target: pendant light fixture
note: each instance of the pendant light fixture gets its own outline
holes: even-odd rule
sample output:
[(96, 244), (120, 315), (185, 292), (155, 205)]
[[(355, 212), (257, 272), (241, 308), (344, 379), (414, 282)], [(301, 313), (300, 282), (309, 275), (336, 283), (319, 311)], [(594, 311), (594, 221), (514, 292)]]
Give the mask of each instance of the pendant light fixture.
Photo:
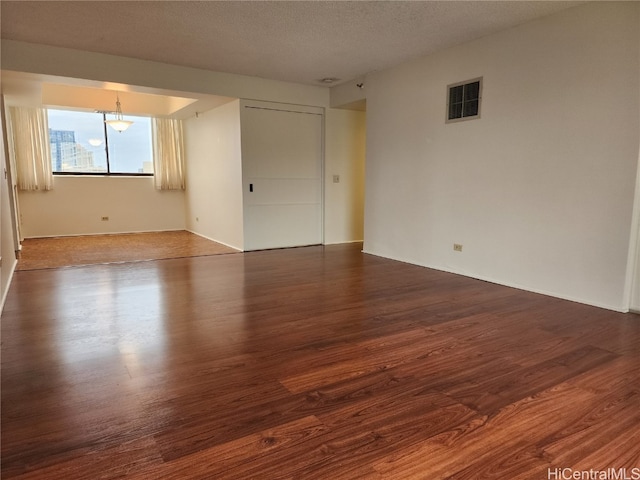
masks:
[(110, 126), (115, 130), (121, 133), (129, 128), (129, 126), (133, 123), (132, 121), (124, 120), (119, 99), (119, 95), (117, 95), (116, 108), (116, 113), (115, 111), (116, 118), (111, 120), (105, 120), (105, 123)]

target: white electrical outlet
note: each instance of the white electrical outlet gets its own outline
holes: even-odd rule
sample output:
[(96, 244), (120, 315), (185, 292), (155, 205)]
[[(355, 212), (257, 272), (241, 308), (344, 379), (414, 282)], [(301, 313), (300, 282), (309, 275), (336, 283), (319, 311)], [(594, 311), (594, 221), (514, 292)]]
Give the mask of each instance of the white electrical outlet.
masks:
[(102, 216), (101, 219), (101, 221), (109, 221), (109, 216)]
[(462, 252), (463, 246), (462, 244), (458, 244), (454, 243), (453, 246), (453, 250), (458, 252)]

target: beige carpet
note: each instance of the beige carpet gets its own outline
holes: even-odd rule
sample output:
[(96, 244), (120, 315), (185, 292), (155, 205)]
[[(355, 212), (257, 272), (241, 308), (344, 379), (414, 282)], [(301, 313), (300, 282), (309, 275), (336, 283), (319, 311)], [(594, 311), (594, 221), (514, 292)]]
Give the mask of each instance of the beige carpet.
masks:
[(21, 256), (17, 265), (17, 270), (32, 270), (58, 267), (161, 259), (237, 253), (237, 250), (209, 240), (186, 231), (77, 236), (25, 239), (22, 244)]

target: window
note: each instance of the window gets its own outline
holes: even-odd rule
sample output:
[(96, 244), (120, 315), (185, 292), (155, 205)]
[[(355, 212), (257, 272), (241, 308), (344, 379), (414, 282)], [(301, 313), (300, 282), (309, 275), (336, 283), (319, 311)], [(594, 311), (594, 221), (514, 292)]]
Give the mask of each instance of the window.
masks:
[(482, 77), (464, 82), (453, 84), (448, 86), (447, 118), (447, 123), (452, 122), (476, 118), (480, 118), (480, 108), (482, 85)]
[(121, 133), (115, 131), (105, 124), (107, 114), (49, 109), (48, 113), (49, 133), (51, 151), (52, 169), (54, 174), (142, 175), (153, 175), (153, 163), (151, 139), (151, 119), (146, 117), (128, 116), (123, 117), (134, 122), (127, 130)]

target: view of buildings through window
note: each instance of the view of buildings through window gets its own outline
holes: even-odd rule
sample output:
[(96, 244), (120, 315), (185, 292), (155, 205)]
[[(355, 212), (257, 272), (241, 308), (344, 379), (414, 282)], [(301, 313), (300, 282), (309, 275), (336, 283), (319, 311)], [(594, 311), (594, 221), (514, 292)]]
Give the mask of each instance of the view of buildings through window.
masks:
[(151, 140), (151, 119), (147, 117), (125, 116), (125, 119), (135, 122), (125, 132), (118, 132), (105, 125), (104, 120), (109, 118), (109, 114), (49, 109), (48, 114), (49, 132), (53, 173), (95, 174), (153, 174), (153, 162)]

